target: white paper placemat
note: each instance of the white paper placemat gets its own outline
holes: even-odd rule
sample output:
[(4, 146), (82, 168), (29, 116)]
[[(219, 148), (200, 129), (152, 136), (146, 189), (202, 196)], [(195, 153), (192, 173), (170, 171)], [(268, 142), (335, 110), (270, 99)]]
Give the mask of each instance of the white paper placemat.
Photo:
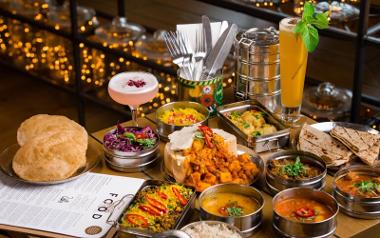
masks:
[[(110, 213), (108, 208), (128, 194), (136, 194), (144, 180), (135, 178), (107, 175), (95, 173), (89, 173), (78, 179), (64, 184), (45, 186), (38, 186), (26, 184), (7, 177), (0, 172), (0, 224), (53, 232), (78, 237), (103, 237), (112, 226), (106, 223)], [(119, 217), (123, 209), (117, 209), (118, 214), (112, 215)], [(130, 200), (123, 205), (126, 207)]]

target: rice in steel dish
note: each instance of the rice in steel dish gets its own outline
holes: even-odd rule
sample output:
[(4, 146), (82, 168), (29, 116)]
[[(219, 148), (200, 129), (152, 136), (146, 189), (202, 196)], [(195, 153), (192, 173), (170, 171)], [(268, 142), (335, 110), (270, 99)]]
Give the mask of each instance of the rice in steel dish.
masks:
[(205, 222), (199, 222), (199, 223), (193, 226), (185, 228), (183, 231), (185, 232), (193, 238), (239, 238), (243, 237), (237, 232), (238, 231), (232, 230), (225, 224), (208, 224)]

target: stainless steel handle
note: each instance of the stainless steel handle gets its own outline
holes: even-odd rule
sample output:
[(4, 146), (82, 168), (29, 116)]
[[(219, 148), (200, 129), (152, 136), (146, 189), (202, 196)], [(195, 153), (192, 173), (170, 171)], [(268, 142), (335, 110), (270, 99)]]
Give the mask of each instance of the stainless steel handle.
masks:
[[(109, 216), (108, 217), (106, 221), (106, 223), (112, 225), (112, 226), (116, 226), (118, 223), (118, 217), (114, 220), (112, 220), (113, 216), (115, 212), (115, 211), (119, 210), (123, 207), (125, 206), (122, 206), (128, 202), (126, 201), (131, 201), (131, 199), (135, 196), (132, 194), (128, 194), (122, 197), (122, 198), (111, 205), (107, 208), (107, 211), (111, 211)], [(128, 198), (129, 198), (129, 200), (125, 200)]]
[[(266, 143), (263, 144), (264, 147), (267, 147), (268, 151), (272, 152), (272, 150), (275, 151), (280, 149), (279, 139), (275, 138), (276, 139), (272, 139), (264, 142)], [(274, 142), (276, 143), (276, 146), (272, 148), (271, 147), (270, 145)]]

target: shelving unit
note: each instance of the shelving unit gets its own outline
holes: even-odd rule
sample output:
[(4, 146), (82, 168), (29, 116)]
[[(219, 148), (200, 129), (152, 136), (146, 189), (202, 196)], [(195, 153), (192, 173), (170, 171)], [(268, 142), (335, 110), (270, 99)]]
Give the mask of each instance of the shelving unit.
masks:
[[(353, 94), (351, 110), (351, 122), (359, 122), (360, 110), (362, 99), (371, 104), (378, 106), (380, 105), (380, 101), (368, 97), (362, 96), (362, 85), (364, 74), (363, 70), (364, 64), (364, 51), (366, 46), (371, 46), (380, 47), (380, 39), (367, 35), (368, 27), (368, 22), (370, 6), (370, 0), (362, 0), (360, 3), (360, 12), (357, 33), (349, 32), (338, 28), (332, 27), (329, 28), (320, 32), (324, 36), (345, 40), (356, 40), (355, 59), (352, 90)], [(212, 0), (196, 0), (198, 1), (210, 4), (242, 13), (278, 24), (281, 19), (290, 16), (286, 14), (267, 9), (257, 8), (247, 3), (236, 0), (220, 0), (216, 1)]]
[[(73, 90), (63, 87), (77, 97), (79, 122), (83, 125), (85, 124), (85, 109), (84, 104), (85, 100), (89, 100), (129, 116), (129, 111), (103, 101), (85, 92), (82, 85), (81, 76), (80, 44), (83, 43), (88, 47), (97, 49), (107, 54), (111, 54), (118, 57), (122, 57), (141, 66), (149, 68), (153, 70), (174, 76), (176, 75), (175, 69), (161, 65), (149, 60), (144, 60), (122, 51), (108, 48), (99, 43), (90, 40), (78, 32), (77, 17), (77, 0), (69, 0), (70, 4), (71, 28), (70, 32), (66, 32), (62, 30), (57, 30), (52, 26), (46, 25), (45, 23), (38, 21), (0, 9), (0, 15), (7, 18), (14, 19), (65, 38), (70, 40), (73, 51), (73, 66), (75, 78), (75, 82)], [(380, 47), (380, 39), (367, 35), (367, 24), (370, 2), (362, 0), (360, 4), (360, 15), (358, 33), (355, 33), (332, 27), (326, 30), (320, 31), (323, 36), (330, 37), (338, 39), (356, 41), (355, 68), (353, 77), (354, 85), (352, 89), (353, 93), (351, 120), (355, 122), (359, 120), (359, 114), (360, 106), (362, 101), (376, 106), (380, 106), (380, 100), (361, 95), (361, 86), (363, 78), (363, 64), (364, 50), (366, 46), (371, 46)], [(283, 18), (288, 16), (287, 14), (268, 9), (260, 8), (235, 0), (197, 0), (197, 1), (221, 7), (275, 23), (277, 23)], [(125, 5), (124, 0), (117, 0), (118, 12), (119, 16), (125, 16)], [(112, 18), (112, 16), (100, 13), (96, 14), (106, 18)], [(33, 75), (34, 78), (42, 78), (37, 75)]]

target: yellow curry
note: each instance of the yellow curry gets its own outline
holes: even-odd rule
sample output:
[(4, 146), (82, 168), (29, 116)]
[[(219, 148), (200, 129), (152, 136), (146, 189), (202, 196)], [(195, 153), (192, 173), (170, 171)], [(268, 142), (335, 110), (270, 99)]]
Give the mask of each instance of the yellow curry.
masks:
[(229, 193), (218, 193), (212, 194), (204, 198), (201, 205), (206, 211), (212, 214), (219, 216), (233, 216), (237, 217), (238, 216), (242, 216), (250, 214), (254, 212), (259, 208), (259, 204), (254, 200), (247, 196), (241, 194), (233, 193)]
[(205, 120), (205, 115), (204, 115), (193, 108), (187, 108), (189, 107), (185, 108), (175, 108), (168, 110), (164, 111), (159, 117), (159, 120), (165, 123), (170, 125), (181, 126), (187, 126), (195, 124), (204, 120)]

